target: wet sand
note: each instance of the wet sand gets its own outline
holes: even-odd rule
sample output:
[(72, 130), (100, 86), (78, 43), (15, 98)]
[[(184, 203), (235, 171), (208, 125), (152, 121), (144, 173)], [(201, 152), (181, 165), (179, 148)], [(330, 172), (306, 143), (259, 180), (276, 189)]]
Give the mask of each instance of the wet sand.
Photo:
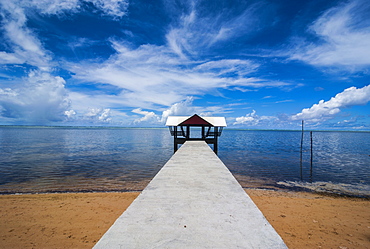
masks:
[[(81, 193), (49, 194), (17, 195), (6, 195), (0, 196), (0, 248), (91, 248), (138, 195), (138, 192), (126, 192), (122, 193)], [(370, 248), (370, 201), (365, 199), (353, 198), (333, 197), (301, 192), (286, 192), (250, 189), (247, 192), (285, 242), (289, 248)]]

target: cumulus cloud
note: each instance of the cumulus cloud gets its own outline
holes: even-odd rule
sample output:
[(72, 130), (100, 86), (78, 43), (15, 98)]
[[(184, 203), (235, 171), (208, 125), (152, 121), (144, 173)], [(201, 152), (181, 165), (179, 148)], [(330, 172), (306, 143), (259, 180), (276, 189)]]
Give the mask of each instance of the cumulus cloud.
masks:
[(190, 116), (194, 114), (197, 114), (201, 116), (213, 116), (224, 112), (224, 108), (219, 106), (213, 106), (201, 107), (193, 105), (194, 97), (187, 97), (185, 100), (175, 103), (165, 110), (160, 114), (157, 114), (151, 111), (145, 111), (140, 108), (137, 108), (131, 111), (134, 113), (142, 115), (142, 117), (134, 119), (134, 124), (146, 125), (150, 124), (153, 125), (164, 125), (167, 120), (168, 116)]
[(255, 110), (252, 111), (252, 112), (240, 117), (235, 118), (235, 123), (234, 121), (233, 125), (239, 125), (254, 126), (268, 123), (269, 122), (275, 120), (277, 120), (277, 118), (272, 116), (261, 116), (257, 115)]
[(76, 114), (77, 113), (73, 110), (68, 110), (63, 113), (67, 116), (68, 120), (69, 119), (73, 118)]
[(353, 0), (332, 8), (318, 18), (310, 27), (308, 31), (320, 38), (320, 43), (307, 42), (301, 39), (298, 40), (297, 49), (290, 58), (304, 61), (310, 64), (320, 66), (343, 66), (352, 70), (360, 69), (370, 65), (370, 27), (369, 29), (370, 18), (369, 14), (370, 6), (366, 0)]
[[(115, 19), (123, 16), (127, 13), (128, 1), (123, 0), (15, 0), (13, 1), (0, 1), (0, 6), (1, 28), (3, 36), (4, 47), (6, 47), (8, 51), (0, 51), (0, 64), (24, 64), (29, 65), (24, 68), (26, 73), (28, 66), (32, 68), (37, 68), (37, 70), (31, 70), (27, 76), (23, 78), (18, 78), (11, 87), (0, 88), (0, 108), (1, 116), (11, 122), (17, 119), (21, 122), (27, 120), (32, 123), (48, 123), (48, 122), (79, 119), (87, 121), (102, 122), (111, 122), (111, 112), (109, 108), (92, 108), (86, 113), (81, 112), (82, 107), (77, 105), (80, 111), (80, 115), (74, 110), (69, 110), (71, 100), (68, 97), (68, 93), (65, 88), (65, 80), (61, 77), (51, 75), (56, 65), (53, 61), (53, 55), (45, 48), (36, 31), (28, 27), (28, 14), (36, 11), (43, 15), (62, 15), (68, 12), (73, 13), (80, 11), (85, 11), (83, 5), (91, 2), (96, 9)], [(84, 103), (84, 108), (90, 104)]]
[[(241, 10), (230, 9), (213, 5), (212, 13), (201, 7), (202, 1), (194, 1), (176, 14), (167, 18), (173, 21), (165, 27), (164, 41), (142, 45), (145, 38), (136, 40), (136, 35), (130, 31), (125, 31), (136, 44), (131, 44), (127, 41), (120, 40), (119, 35), (104, 41), (92, 41), (91, 38), (74, 37), (68, 41), (70, 46), (86, 51), (88, 46), (102, 42), (109, 54), (109, 59), (97, 57), (91, 60), (69, 62), (61, 60), (46, 49), (50, 43), (38, 37), (37, 30), (29, 27), (29, 14), (35, 12), (37, 17), (54, 16), (59, 17), (89, 10), (110, 21), (124, 17), (128, 11), (128, 0), (16, 0), (12, 1), (0, 0), (0, 19), (5, 51), (0, 51), (0, 64), (29, 64), (23, 67), (25, 73), (28, 68), (37, 69), (19, 81), (17, 86), (5, 83), (6, 87), (0, 88), (0, 111), (3, 117), (10, 119), (18, 118), (23, 119), (52, 121), (66, 119), (76, 121), (111, 123), (118, 117), (124, 118), (125, 110), (130, 116), (126, 119), (135, 124), (163, 124), (169, 115), (191, 115), (195, 113), (209, 115), (226, 112), (223, 106), (211, 106), (202, 108), (192, 105), (195, 98), (209, 95), (220, 96), (229, 91), (219, 91), (224, 89), (246, 93), (265, 88), (286, 88), (296, 84), (259, 77), (256, 71), (260, 69), (265, 71), (264, 60), (255, 60), (239, 50), (235, 56), (226, 53), (218, 57), (218, 48), (242, 38), (247, 41), (251, 35), (263, 26), (260, 19), (268, 23), (262, 4), (251, 5), (246, 3), (242, 6), (233, 7)], [(370, 65), (369, 29), (368, 4), (361, 0), (353, 0), (324, 12), (307, 30), (319, 38), (320, 43), (299, 42), (290, 58), (304, 61), (313, 65), (324, 66), (340, 65), (358, 67)], [(289, 121), (304, 119), (323, 120), (335, 115), (342, 109), (364, 102), (347, 101), (342, 100), (346, 94), (359, 96), (359, 90), (368, 92), (367, 87), (359, 89), (350, 88), (328, 101), (323, 101), (291, 117)], [(275, 117), (259, 115), (255, 111), (235, 119), (234, 125), (262, 125), (276, 121)], [(57, 64), (63, 69), (58, 72), (69, 73), (69, 81), (74, 85), (66, 92), (64, 78), (52, 75)], [(163, 1), (167, 4), (179, 4), (172, 1)], [(323, 90), (317, 86), (316, 91)]]
[(154, 112), (144, 111), (140, 108), (139, 108), (132, 110), (133, 113), (137, 113), (138, 114), (143, 115), (143, 117), (136, 119), (134, 121), (135, 124), (142, 123), (144, 122), (150, 124), (158, 124), (160, 121), (159, 117)]
[(332, 118), (341, 111), (341, 109), (347, 108), (358, 105), (366, 105), (370, 100), (370, 85), (361, 88), (351, 87), (346, 89), (342, 92), (333, 97), (328, 101), (320, 100), (318, 104), (314, 104), (312, 107), (303, 109), (300, 113), (296, 114), (291, 117), (292, 120), (308, 120), (314, 122), (324, 121)]
[(161, 115), (158, 115), (153, 112), (145, 111), (144, 111), (140, 108), (133, 109), (132, 112), (138, 114), (143, 115), (143, 116), (134, 120), (135, 125), (136, 124), (142, 123), (151, 124), (159, 124), (163, 125), (166, 121), (169, 115), (170, 116), (183, 116), (192, 115), (197, 112), (197, 108), (192, 105), (193, 101), (193, 97), (187, 97), (186, 100), (179, 102), (174, 104), (164, 111), (163, 111)]
[(48, 73), (40, 71), (31, 71), (28, 76), (29, 77), (24, 78), (19, 87), (0, 89), (0, 96), (1, 116), (11, 120), (18, 121), (18, 120), (41, 124), (51, 122), (64, 120), (66, 111), (70, 104), (65, 87), (65, 83), (64, 79), (58, 76), (53, 76)]
[[(163, 122), (168, 115), (192, 114), (196, 112), (196, 107), (192, 106), (188, 96), (199, 96), (207, 94), (220, 95), (218, 89), (225, 89), (245, 91), (249, 88), (279, 87), (290, 85), (282, 82), (273, 82), (247, 76), (259, 68), (259, 64), (247, 59), (197, 59), (196, 52), (206, 50), (212, 46), (225, 42), (250, 32), (255, 32), (255, 26), (245, 25), (239, 25), (242, 23), (255, 22), (259, 7), (255, 5), (244, 5), (236, 16), (225, 13), (223, 8), (218, 9), (216, 14), (202, 12), (201, 2), (188, 5), (190, 11), (168, 26), (166, 45), (148, 45), (132, 46), (128, 43), (113, 37), (108, 40), (115, 52), (106, 60), (70, 62), (54, 62), (53, 54), (44, 47), (44, 43), (37, 35), (37, 31), (28, 27), (29, 13), (36, 12), (40, 15), (62, 17), (66, 14), (75, 14), (91, 8), (101, 14), (109, 16), (114, 19), (120, 18), (126, 15), (128, 10), (128, 0), (16, 0), (12, 1), (0, 1), (2, 22), (8, 50), (0, 52), (0, 63), (7, 64), (28, 64), (50, 75), (58, 64), (71, 72), (74, 86), (95, 84), (99, 91), (94, 93), (76, 92), (68, 92), (71, 107), (63, 111), (64, 117), (70, 120), (112, 121), (112, 111), (103, 111), (112, 108), (130, 107), (134, 109), (136, 114), (144, 116), (139, 118), (137, 122)], [(90, 41), (86, 38), (72, 38), (71, 45), (84, 47)], [(222, 112), (222, 107), (210, 107), (204, 109), (197, 113), (209, 113)], [(146, 113), (142, 110), (158, 110)], [(33, 89), (29, 84), (23, 88)], [(3, 90), (4, 94), (10, 94), (8, 90)], [(87, 106), (92, 108), (86, 113)], [(105, 93), (104, 89), (109, 89), (109, 93)], [(163, 111), (162, 115), (156, 114)]]
[(165, 123), (169, 115), (170, 116), (185, 116), (194, 114), (197, 112), (196, 107), (195, 108), (192, 104), (194, 99), (193, 97), (187, 97), (186, 100), (182, 101), (178, 103), (173, 104), (170, 108), (162, 112), (161, 122)]
[[(103, 125), (112, 124), (124, 124), (121, 119), (121, 116), (126, 116), (119, 113), (121, 112), (116, 113), (109, 108), (89, 107), (86, 111), (86, 104), (81, 109), (77, 110), (73, 109), (67, 109), (64, 113), (66, 122), (74, 122), (83, 125), (98, 125), (105, 124)], [(125, 125), (129, 124), (126, 121)], [(98, 103), (93, 103), (96, 105)]]
[(108, 122), (112, 120), (110, 112), (112, 111), (110, 109), (96, 108), (90, 108), (88, 112), (85, 115), (84, 113), (85, 120), (91, 121), (94, 122)]

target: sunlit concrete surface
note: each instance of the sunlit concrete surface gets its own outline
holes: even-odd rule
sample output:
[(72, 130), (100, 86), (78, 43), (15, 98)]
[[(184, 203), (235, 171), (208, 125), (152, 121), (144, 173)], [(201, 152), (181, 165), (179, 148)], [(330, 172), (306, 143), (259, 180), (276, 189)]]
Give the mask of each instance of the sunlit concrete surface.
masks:
[(287, 248), (283, 241), (223, 163), (206, 143), (202, 141), (187, 141), (171, 158), (132, 204), (116, 221), (95, 246), (94, 249), (103, 248), (219, 248)]

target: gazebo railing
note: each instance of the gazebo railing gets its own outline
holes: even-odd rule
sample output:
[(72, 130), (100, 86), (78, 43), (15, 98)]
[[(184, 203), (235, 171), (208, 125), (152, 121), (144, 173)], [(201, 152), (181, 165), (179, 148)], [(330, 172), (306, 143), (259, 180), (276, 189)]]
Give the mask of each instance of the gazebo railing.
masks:
[(217, 132), (211, 130), (211, 127), (209, 127), (207, 133), (206, 132), (206, 137), (212, 137), (219, 136), (217, 137), (221, 136), (223, 129), (223, 127), (218, 127)]
[(185, 132), (181, 126), (181, 130), (177, 130), (176, 132), (173, 126), (169, 126), (169, 128), (171, 136), (175, 136), (176, 133), (176, 136), (181, 136), (185, 137), (185, 135), (186, 137)]

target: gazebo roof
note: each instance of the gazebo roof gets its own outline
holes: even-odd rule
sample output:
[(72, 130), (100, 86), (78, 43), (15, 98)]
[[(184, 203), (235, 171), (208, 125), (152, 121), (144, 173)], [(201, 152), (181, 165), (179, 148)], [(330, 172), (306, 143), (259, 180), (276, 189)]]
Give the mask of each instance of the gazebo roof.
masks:
[(224, 117), (202, 117), (196, 114), (192, 115), (194, 116), (169, 116), (167, 119), (166, 126), (180, 126), (184, 125), (203, 126), (226, 127), (226, 121)]

